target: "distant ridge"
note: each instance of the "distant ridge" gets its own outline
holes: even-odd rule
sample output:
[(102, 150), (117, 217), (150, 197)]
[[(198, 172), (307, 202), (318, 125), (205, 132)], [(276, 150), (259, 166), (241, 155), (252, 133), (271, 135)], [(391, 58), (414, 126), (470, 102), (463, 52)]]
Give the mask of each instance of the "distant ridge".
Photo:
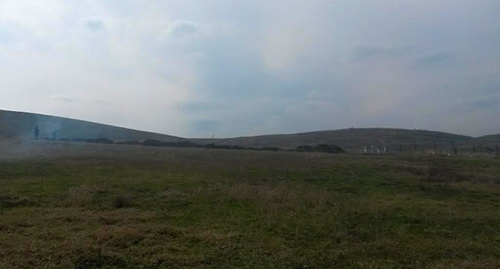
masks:
[(481, 143), (492, 144), (500, 144), (500, 134), (496, 134), (492, 135), (489, 135), (478, 137), (476, 140)]
[(0, 135), (3, 136), (21, 138), (34, 138), (34, 127), (39, 126), (41, 139), (47, 138), (66, 139), (76, 139), (80, 138), (89, 139), (94, 139), (105, 138), (116, 141), (125, 140), (140, 140), (154, 139), (169, 142), (178, 142), (187, 141), (186, 139), (173, 136), (141, 131), (86, 121), (46, 115), (31, 113), (0, 110)]
[(487, 136), (479, 138), (442, 132), (423, 130), (415, 130), (388, 128), (352, 128), (346, 129), (289, 134), (266, 135), (245, 137), (241, 137), (222, 139), (193, 139), (200, 144), (231, 145), (245, 147), (278, 147), (292, 149), (298, 146), (305, 145), (331, 144), (336, 145), (348, 150), (355, 151), (362, 150), (365, 146), (369, 148), (372, 146), (381, 149), (386, 148), (392, 151), (397, 150), (401, 147), (405, 150), (412, 150), (416, 146), (419, 150), (426, 149), (433, 149), (435, 144), (438, 149), (446, 149), (450, 148), (452, 143), (459, 148), (472, 147), (472, 143), (482, 143), (485, 145), (495, 143), (500, 143), (500, 135)]
[(278, 147), (284, 149), (295, 149), (299, 146), (308, 145), (318, 145), (322, 144), (335, 145), (352, 152), (362, 150), (365, 146), (369, 148), (386, 149), (393, 152), (403, 147), (403, 151), (411, 151), (416, 147), (420, 150), (433, 149), (435, 144), (438, 149), (450, 150), (452, 144), (459, 148), (471, 149), (475, 143), (479, 150), (489, 147), (489, 151), (500, 143), (500, 134), (495, 134), (474, 138), (474, 137), (442, 132), (423, 130), (416, 130), (389, 128), (355, 128), (288, 134), (265, 135), (215, 139), (208, 138), (190, 139), (156, 133), (141, 131), (97, 123), (54, 116), (31, 113), (0, 110), (0, 137), (33, 138), (35, 126), (40, 126), (40, 139), (98, 139), (105, 138), (115, 142), (126, 141), (136, 141), (155, 140), (163, 142), (171, 142), (196, 143), (201, 145), (228, 146), (234, 146), (244, 148), (265, 148)]

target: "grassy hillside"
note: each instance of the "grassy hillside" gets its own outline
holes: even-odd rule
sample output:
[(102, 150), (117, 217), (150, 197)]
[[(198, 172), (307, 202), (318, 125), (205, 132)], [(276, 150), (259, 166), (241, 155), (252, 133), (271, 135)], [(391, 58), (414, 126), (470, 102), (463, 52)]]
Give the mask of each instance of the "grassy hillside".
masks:
[(40, 133), (40, 138), (71, 138), (84, 138), (88, 139), (105, 138), (113, 140), (138, 140), (155, 139), (170, 142), (186, 141), (182, 138), (154, 133), (140, 131), (124, 128), (84, 121), (45, 115), (21, 112), (4, 111), (0, 110), (0, 135), (21, 138), (32, 138), (34, 135), (34, 128), (39, 125)]
[(386, 148), (390, 152), (399, 152), (400, 146), (404, 152), (415, 151), (415, 144), (418, 150), (433, 149), (435, 143), (438, 150), (450, 151), (452, 143), (462, 151), (472, 151), (472, 146), (475, 142), (477, 151), (484, 151), (487, 146), (491, 148), (500, 143), (500, 135), (491, 135), (478, 138), (448, 133), (422, 130), (414, 130), (383, 128), (358, 128), (291, 134), (269, 135), (220, 139), (188, 139), (160, 134), (140, 131), (84, 121), (30, 113), (4, 111), (0, 111), (0, 136), (7, 136), (21, 138), (32, 138), (35, 126), (40, 126), (40, 138), (83, 138), (87, 139), (106, 138), (116, 141), (123, 140), (143, 140), (152, 139), (165, 142), (183, 142), (190, 141), (205, 145), (209, 144), (234, 146), (254, 148), (279, 147), (285, 149), (294, 149), (298, 146), (326, 144), (337, 145), (351, 152), (358, 152), (366, 147), (382, 150)]
[(489, 135), (480, 137), (476, 139), (479, 142), (477, 143), (487, 144), (493, 146), (497, 144), (500, 144), (500, 134), (496, 134), (494, 135)]
[[(37, 147), (44, 156), (0, 161), (0, 201), (2, 208), (0, 218), (0, 268), (451, 268), (500, 268), (499, 230), (500, 220), (500, 163), (499, 159), (407, 155), (377, 156), (282, 152), (271, 152), (162, 148), (35, 141), (33, 147)], [(0, 159), (10, 157), (2, 151)]]
[(435, 142), (441, 148), (449, 148), (453, 140), (457, 146), (465, 146), (472, 143), (474, 138), (466, 136), (447, 133), (421, 130), (392, 129), (386, 128), (352, 128), (347, 129), (328, 131), (323, 131), (293, 134), (277, 135), (269, 135), (249, 137), (242, 137), (212, 140), (208, 139), (204, 139), (196, 140), (200, 143), (209, 143), (233, 145), (248, 147), (267, 147), (274, 146), (286, 148), (294, 148), (300, 145), (313, 144), (335, 144), (349, 150), (361, 150), (365, 146), (369, 147), (373, 146), (380, 149), (386, 146), (390, 151), (399, 150), (399, 146), (402, 145), (406, 151), (413, 150), (415, 143), (421, 149), (428, 149), (433, 148)]

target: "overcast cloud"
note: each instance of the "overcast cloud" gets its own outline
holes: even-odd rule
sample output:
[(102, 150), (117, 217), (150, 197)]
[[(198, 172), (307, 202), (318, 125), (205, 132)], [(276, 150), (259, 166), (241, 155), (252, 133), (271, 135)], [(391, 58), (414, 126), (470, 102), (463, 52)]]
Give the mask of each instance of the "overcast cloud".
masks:
[(238, 1), (228, 0), (157, 1), (53, 1), (2, 0), (0, 6), (0, 108), (56, 115), (187, 137), (216, 137), (309, 131), (355, 127), (393, 127), (437, 130), (477, 136), (500, 132), (500, 0), (430, 0), (412, 1), (390, 0), (311, 0)]

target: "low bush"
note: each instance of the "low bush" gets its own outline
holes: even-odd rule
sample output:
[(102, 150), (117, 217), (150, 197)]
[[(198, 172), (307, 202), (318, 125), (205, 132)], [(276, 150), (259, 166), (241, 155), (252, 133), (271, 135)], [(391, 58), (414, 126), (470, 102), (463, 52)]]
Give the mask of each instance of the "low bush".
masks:
[(113, 201), (113, 207), (116, 208), (126, 208), (131, 207), (131, 199), (129, 196), (121, 194), (120, 194), (116, 196)]
[(316, 152), (335, 153), (341, 153), (345, 152), (342, 148), (336, 145), (325, 144), (321, 144), (316, 146), (305, 145), (297, 146), (296, 151), (299, 152)]

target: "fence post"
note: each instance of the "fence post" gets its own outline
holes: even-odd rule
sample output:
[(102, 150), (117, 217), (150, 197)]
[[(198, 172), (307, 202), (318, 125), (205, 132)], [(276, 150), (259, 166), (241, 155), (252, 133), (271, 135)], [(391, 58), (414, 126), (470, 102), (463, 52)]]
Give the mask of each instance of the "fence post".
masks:
[(452, 141), (451, 153), (452, 155), (455, 151), (454, 141)]
[(473, 152), (475, 155), (476, 151), (476, 145), (477, 144), (473, 143)]

